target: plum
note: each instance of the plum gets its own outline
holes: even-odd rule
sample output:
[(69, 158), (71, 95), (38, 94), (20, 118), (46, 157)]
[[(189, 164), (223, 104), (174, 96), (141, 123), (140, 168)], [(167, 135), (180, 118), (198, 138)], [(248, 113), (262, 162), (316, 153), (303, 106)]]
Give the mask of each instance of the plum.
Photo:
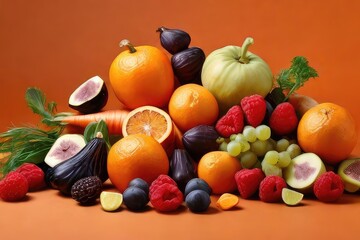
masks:
[(193, 190), (186, 196), (185, 201), (186, 204), (189, 209), (193, 212), (202, 212), (206, 211), (209, 207), (211, 202), (210, 196), (207, 191), (201, 190)]

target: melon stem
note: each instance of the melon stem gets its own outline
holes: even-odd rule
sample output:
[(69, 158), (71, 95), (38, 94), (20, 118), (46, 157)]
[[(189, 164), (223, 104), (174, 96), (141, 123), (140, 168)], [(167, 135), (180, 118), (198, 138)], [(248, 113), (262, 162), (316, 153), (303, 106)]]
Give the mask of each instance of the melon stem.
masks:
[(249, 37), (247, 37), (244, 41), (241, 48), (241, 53), (240, 57), (239, 62), (246, 64), (249, 63), (250, 60), (249, 59), (247, 56), (247, 53), (249, 46), (253, 44), (254, 42), (253, 38)]
[(135, 47), (131, 44), (129, 40), (125, 39), (121, 40), (123, 41), (120, 41), (119, 45), (122, 49), (122, 47), (127, 47), (129, 49), (130, 53), (135, 53), (136, 51)]

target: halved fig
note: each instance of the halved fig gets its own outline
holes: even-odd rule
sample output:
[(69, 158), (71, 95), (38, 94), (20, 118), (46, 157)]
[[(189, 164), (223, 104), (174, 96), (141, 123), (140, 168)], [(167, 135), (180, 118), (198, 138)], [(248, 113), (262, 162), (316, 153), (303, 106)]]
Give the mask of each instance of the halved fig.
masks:
[(84, 138), (83, 135), (77, 134), (65, 134), (61, 136), (54, 142), (54, 143), (47, 154), (44, 160), (45, 163), (51, 167), (53, 167), (58, 164), (62, 162), (67, 160), (79, 152), (84, 147), (86, 143)]
[(325, 166), (323, 162), (318, 155), (308, 152), (307, 153), (303, 153), (292, 159), (290, 163), (283, 171), (284, 178), (289, 186), (297, 190), (302, 193), (310, 193), (317, 178), (322, 174), (326, 172)]
[(104, 81), (98, 76), (94, 76), (86, 81), (77, 88), (71, 95), (69, 99), (69, 106), (74, 109), (80, 112), (85, 114), (99, 112), (106, 104), (108, 100), (108, 92), (107, 87)]
[(338, 168), (338, 173), (342, 179), (344, 183), (346, 192), (356, 192), (360, 190), (360, 159), (358, 158), (356, 159), (348, 159), (341, 162)]

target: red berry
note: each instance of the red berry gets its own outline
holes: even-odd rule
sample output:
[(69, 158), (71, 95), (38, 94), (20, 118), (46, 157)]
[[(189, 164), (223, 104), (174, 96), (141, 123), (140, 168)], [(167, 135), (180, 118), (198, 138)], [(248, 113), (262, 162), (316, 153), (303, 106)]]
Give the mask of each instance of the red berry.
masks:
[(264, 119), (266, 112), (266, 102), (264, 98), (260, 95), (256, 94), (253, 95), (245, 97), (241, 100), (241, 107), (244, 113), (246, 122), (250, 125), (254, 127), (256, 127), (262, 123)]
[(235, 105), (229, 109), (225, 115), (218, 120), (215, 127), (218, 133), (223, 137), (230, 137), (231, 134), (236, 134), (242, 131), (244, 126), (244, 119), (243, 112), (240, 106), (239, 105)]
[(291, 133), (295, 130), (296, 130), (298, 124), (298, 120), (294, 107), (288, 102), (285, 102), (278, 104), (275, 108), (270, 117), (269, 124), (270, 127), (275, 134), (280, 135), (286, 135)]
[(336, 201), (343, 195), (344, 189), (344, 184), (340, 176), (331, 171), (329, 171), (324, 173), (315, 181), (313, 189), (315, 195), (320, 201), (327, 202), (332, 202)]
[(161, 174), (152, 182), (149, 188), (149, 195), (151, 196), (152, 193), (160, 186), (165, 183), (168, 183), (177, 186), (176, 182), (169, 176), (164, 174)]
[(15, 171), (21, 174), (27, 179), (29, 186), (29, 191), (35, 191), (40, 189), (46, 186), (44, 173), (43, 170), (36, 165), (32, 163), (25, 163), (15, 170)]
[(6, 175), (4, 179), (0, 181), (0, 198), (4, 200), (5, 201), (18, 201), (24, 198), (28, 191), (29, 186), (26, 177), (19, 173), (14, 171), (12, 171)]
[(242, 198), (247, 199), (251, 197), (258, 191), (260, 183), (265, 177), (265, 175), (262, 170), (258, 168), (253, 168), (255, 169), (243, 169), (239, 171), (235, 174), (235, 179), (239, 193)]
[(154, 208), (159, 211), (164, 212), (174, 211), (175, 210), (182, 204), (183, 200), (183, 195), (182, 193), (177, 186), (174, 185), (169, 183), (164, 183), (156, 188), (152, 193), (150, 196), (150, 201)]
[(274, 202), (280, 202), (282, 199), (282, 189), (286, 187), (287, 187), (287, 185), (285, 181), (282, 177), (276, 176), (267, 176), (261, 181), (259, 189), (259, 196), (262, 201), (271, 203)]

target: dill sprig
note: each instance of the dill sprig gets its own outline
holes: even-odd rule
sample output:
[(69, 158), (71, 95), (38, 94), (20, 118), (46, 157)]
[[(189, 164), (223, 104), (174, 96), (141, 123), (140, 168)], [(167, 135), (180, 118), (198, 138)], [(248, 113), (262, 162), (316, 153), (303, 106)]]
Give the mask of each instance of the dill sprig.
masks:
[(59, 136), (63, 128), (57, 127), (52, 129), (48, 131), (43, 130), (37, 127), (28, 127), (19, 127), (13, 128), (5, 132), (0, 134), (0, 153), (10, 153), (6, 160), (8, 160), (1, 166), (1, 171), (3, 175), (4, 175), (20, 166), (22, 164), (27, 162), (37, 164), (43, 162), (46, 155), (55, 141)]
[(34, 113), (41, 116), (41, 122), (46, 125), (47, 125), (46, 130), (36, 126), (29, 126), (11, 128), (7, 131), (0, 134), (0, 153), (10, 154), (5, 157), (5, 161), (1, 159), (0, 166), (0, 172), (4, 175), (20, 166), (23, 163), (28, 162), (37, 164), (43, 162), (46, 155), (55, 141), (60, 135), (65, 127), (51, 120), (55, 117), (56, 103), (52, 102), (47, 103), (45, 96), (42, 91), (36, 88), (28, 88), (25, 97), (28, 106)]
[(281, 70), (276, 78), (276, 82), (275, 86), (272, 90), (267, 96), (266, 98), (271, 104), (275, 106), (279, 104), (288, 100), (290, 96), (307, 82), (310, 78), (314, 78), (318, 77), (317, 71), (309, 65), (308, 61), (305, 57), (301, 56), (295, 56), (291, 62), (291, 66), (287, 69)]
[(318, 74), (316, 70), (310, 66), (309, 67), (308, 61), (305, 57), (299, 56), (295, 56), (297, 57), (294, 57), (291, 63), (292, 63), (289, 69), (285, 69), (281, 71), (277, 78), (277, 82), (281, 90), (289, 90), (288, 94), (285, 96), (284, 101), (287, 101), (290, 95), (304, 85), (305, 82), (312, 78), (318, 77)]

